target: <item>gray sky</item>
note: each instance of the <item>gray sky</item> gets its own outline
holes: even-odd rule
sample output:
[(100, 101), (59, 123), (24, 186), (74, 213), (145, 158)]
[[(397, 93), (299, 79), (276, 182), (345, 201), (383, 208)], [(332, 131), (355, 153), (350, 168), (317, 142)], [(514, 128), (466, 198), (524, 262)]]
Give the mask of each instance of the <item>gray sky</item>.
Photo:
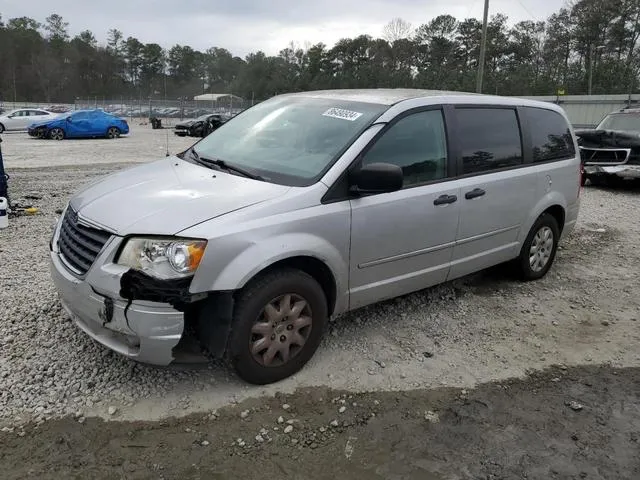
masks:
[[(275, 54), (292, 41), (303, 47), (306, 42), (314, 43), (323, 42), (330, 46), (341, 38), (365, 33), (374, 36), (381, 36), (383, 26), (393, 17), (401, 17), (416, 27), (441, 14), (450, 14), (459, 19), (482, 16), (483, 0), (182, 0), (111, 0), (104, 2), (81, 0), (0, 0), (0, 13), (4, 19), (21, 16), (29, 16), (41, 22), (51, 13), (58, 13), (69, 23), (71, 35), (86, 29), (90, 29), (102, 44), (109, 28), (119, 28), (126, 36), (133, 36), (146, 43), (156, 42), (167, 48), (177, 43), (203, 50), (212, 46), (227, 48), (235, 55), (243, 56), (252, 51), (262, 50), (269, 54)], [(521, 20), (543, 20), (562, 7), (566, 0), (490, 0), (490, 14), (503, 13), (514, 23)]]

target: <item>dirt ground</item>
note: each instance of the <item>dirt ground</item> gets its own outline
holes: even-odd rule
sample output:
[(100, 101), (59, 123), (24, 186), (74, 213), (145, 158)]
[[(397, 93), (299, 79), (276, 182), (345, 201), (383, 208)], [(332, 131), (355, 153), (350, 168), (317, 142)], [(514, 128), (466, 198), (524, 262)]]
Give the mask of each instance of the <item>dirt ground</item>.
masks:
[[(451, 479), (571, 478), (640, 479), (639, 462), (640, 266), (640, 189), (636, 186), (614, 190), (586, 187), (583, 192), (580, 217), (575, 232), (564, 241), (550, 274), (539, 282), (519, 283), (499, 268), (344, 315), (332, 321), (325, 340), (311, 362), (296, 376), (267, 387), (249, 387), (220, 365), (162, 370), (134, 364), (98, 346), (74, 327), (59, 306), (48, 274), (47, 244), (56, 212), (81, 185), (132, 163), (163, 157), (166, 132), (135, 125), (129, 139), (41, 142), (20, 133), (2, 136), (12, 198), (38, 206), (39, 215), (12, 218), (8, 229), (0, 231), (0, 428), (0, 478), (91, 478), (214, 478), (272, 476), (299, 478), (394, 478)], [(194, 140), (172, 138), (174, 153)], [(565, 402), (577, 401), (585, 407), (575, 412)], [(460, 397), (462, 388), (469, 390), (468, 401)], [(354, 397), (331, 401), (343, 393)], [(283, 433), (291, 419), (293, 432)], [(346, 412), (337, 413), (343, 399)], [(217, 420), (209, 414), (220, 408)]]
[(279, 478), (419, 479), (426, 480), (463, 479), (640, 479), (640, 369), (616, 370), (597, 366), (569, 369), (553, 368), (525, 379), (482, 385), (471, 391), (446, 388), (393, 393), (352, 394), (317, 388), (267, 399), (252, 400), (211, 413), (157, 422), (106, 422), (93, 418), (81, 423), (71, 418), (49, 422), (37, 428), (26, 426), (19, 437), (13, 433), (0, 434), (0, 465), (5, 479), (37, 478), (150, 479)]

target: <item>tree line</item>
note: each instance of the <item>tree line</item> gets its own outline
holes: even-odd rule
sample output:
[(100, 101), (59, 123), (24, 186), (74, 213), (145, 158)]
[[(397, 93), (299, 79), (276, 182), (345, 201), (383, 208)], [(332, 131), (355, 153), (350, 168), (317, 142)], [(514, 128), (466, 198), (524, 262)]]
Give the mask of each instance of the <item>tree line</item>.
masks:
[[(330, 88), (414, 87), (418, 88), (474, 91), (482, 27), (481, 22), (474, 18), (460, 20), (448, 15), (438, 16), (414, 28), (406, 21), (396, 17), (385, 27), (381, 38), (364, 35), (339, 40), (332, 48), (320, 43), (303, 47), (291, 44), (274, 56), (258, 51), (241, 58), (224, 48), (215, 46), (203, 51), (179, 44), (167, 49), (156, 43), (145, 43), (114, 28), (110, 30), (105, 44), (100, 44), (88, 29), (71, 38), (68, 24), (60, 15), (52, 14), (42, 23), (28, 17), (0, 19), (0, 101), (72, 102), (77, 98), (181, 98), (207, 92), (236, 94), (247, 99), (264, 99), (278, 93)], [(586, 94), (592, 77), (593, 93), (626, 94), (637, 91), (640, 61), (636, 51), (640, 34), (640, 0), (574, 0), (544, 21), (530, 20), (510, 25), (506, 16), (496, 13), (489, 22), (484, 88), (483, 92), (504, 95), (553, 95), (561, 89), (567, 94)]]

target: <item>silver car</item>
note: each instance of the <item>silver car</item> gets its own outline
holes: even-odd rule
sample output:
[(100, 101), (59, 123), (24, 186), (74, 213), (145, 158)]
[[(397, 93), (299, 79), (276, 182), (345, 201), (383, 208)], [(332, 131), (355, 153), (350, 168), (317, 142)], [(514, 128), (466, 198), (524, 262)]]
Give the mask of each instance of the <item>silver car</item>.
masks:
[(11, 111), (0, 115), (0, 133), (7, 131), (26, 130), (31, 123), (51, 120), (59, 115), (45, 110), (32, 108), (24, 108)]
[(419, 90), (340, 90), (281, 95), (248, 109), (181, 154), (110, 175), (72, 197), (51, 238), (52, 275), (65, 309), (81, 329), (100, 343), (134, 360), (162, 366), (174, 361), (176, 347), (186, 331), (192, 331), (213, 356), (228, 359), (242, 379), (257, 385), (277, 381), (297, 372), (315, 353), (330, 316), (429, 287), (511, 260), (525, 280), (541, 279), (552, 265), (559, 240), (574, 227), (579, 211), (580, 163), (575, 135), (562, 109), (552, 104), (509, 98)]

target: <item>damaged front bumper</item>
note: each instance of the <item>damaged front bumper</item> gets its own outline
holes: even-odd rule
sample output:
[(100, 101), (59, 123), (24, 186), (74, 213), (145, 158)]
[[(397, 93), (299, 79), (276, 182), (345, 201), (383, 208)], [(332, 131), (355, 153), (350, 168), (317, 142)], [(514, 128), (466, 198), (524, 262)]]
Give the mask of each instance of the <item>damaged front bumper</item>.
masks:
[(611, 166), (585, 164), (584, 171), (586, 175), (614, 175), (623, 178), (640, 178), (640, 165), (629, 165), (627, 164)]
[(62, 305), (77, 326), (97, 342), (127, 357), (140, 362), (162, 366), (170, 364), (174, 359), (173, 350), (180, 340), (184, 329), (184, 314), (169, 304), (143, 300), (125, 299), (120, 296), (122, 276), (126, 274), (128, 269), (112, 262), (116, 250), (119, 242), (113, 239), (107, 243), (84, 278), (77, 277), (68, 270), (61, 259), (53, 238), (50, 255), (52, 278), (60, 297)]

